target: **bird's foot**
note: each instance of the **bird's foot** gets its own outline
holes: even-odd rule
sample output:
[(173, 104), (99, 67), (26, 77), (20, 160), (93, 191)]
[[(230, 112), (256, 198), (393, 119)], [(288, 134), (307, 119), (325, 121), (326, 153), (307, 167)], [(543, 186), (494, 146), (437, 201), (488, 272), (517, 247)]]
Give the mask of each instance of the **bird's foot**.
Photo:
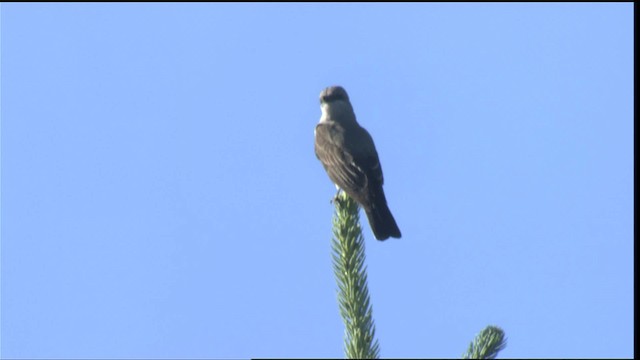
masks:
[(339, 187), (335, 195), (330, 201), (331, 205), (332, 204), (337, 201), (340, 201), (340, 194), (342, 190)]

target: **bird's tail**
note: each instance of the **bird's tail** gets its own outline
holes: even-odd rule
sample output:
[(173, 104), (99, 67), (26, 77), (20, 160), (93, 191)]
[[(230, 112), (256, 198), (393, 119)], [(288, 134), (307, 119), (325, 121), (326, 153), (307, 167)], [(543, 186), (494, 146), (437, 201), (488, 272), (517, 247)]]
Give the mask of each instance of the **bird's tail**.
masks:
[(376, 239), (383, 241), (390, 237), (399, 238), (401, 237), (401, 233), (391, 212), (386, 203), (384, 198), (371, 205), (370, 207), (364, 209), (373, 232)]

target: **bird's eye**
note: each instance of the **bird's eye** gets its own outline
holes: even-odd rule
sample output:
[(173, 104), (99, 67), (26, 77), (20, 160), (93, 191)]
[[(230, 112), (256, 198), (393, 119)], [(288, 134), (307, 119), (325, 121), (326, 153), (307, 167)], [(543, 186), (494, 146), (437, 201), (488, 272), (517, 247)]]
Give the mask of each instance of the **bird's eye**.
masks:
[(343, 94), (337, 93), (332, 93), (325, 96), (325, 102), (332, 102), (338, 100), (344, 100), (344, 96), (341, 95)]

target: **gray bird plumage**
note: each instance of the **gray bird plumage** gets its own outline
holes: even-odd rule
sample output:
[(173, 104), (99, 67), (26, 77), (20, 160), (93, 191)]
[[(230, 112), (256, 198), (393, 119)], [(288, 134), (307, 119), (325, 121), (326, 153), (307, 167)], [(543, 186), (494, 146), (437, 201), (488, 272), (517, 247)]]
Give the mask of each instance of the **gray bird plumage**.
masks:
[(393, 216), (388, 208), (383, 189), (383, 176), (377, 152), (373, 140), (367, 130), (361, 127), (358, 123), (346, 91), (341, 86), (332, 86), (323, 90), (320, 95), (322, 114), (321, 118), (315, 129), (315, 152), (330, 178), (336, 185), (362, 206), (366, 214), (375, 236), (379, 240), (385, 240), (391, 237), (400, 238), (401, 234)]

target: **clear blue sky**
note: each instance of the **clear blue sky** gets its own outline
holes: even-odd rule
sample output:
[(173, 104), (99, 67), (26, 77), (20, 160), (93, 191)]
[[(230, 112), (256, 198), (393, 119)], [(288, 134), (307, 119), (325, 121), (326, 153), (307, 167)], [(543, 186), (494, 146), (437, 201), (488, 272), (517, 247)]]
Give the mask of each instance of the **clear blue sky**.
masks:
[(339, 314), (330, 251), (333, 186), (313, 152), (313, 131), (320, 115), (318, 95), (325, 86), (340, 84), (348, 90), (360, 122), (373, 135), (381, 159), (388, 202), (404, 235), (401, 240), (375, 241), (363, 215), (372, 305), (382, 357), (460, 357), (475, 334), (490, 324), (504, 328), (509, 341), (501, 357), (632, 357), (633, 348), (633, 4), (40, 4), (1, 4), (1, 356), (12, 358), (165, 358), (342, 357), (344, 328)]

